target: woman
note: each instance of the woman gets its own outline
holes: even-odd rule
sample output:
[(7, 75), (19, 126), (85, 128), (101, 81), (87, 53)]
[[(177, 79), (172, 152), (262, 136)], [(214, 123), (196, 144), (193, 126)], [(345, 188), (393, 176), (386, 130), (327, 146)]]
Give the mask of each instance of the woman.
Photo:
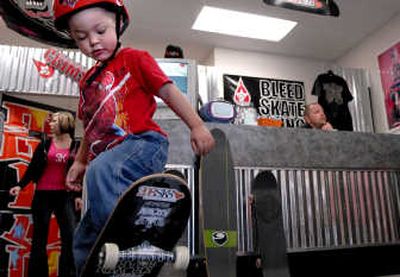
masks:
[(49, 224), (52, 213), (55, 214), (60, 229), (61, 243), (61, 253), (59, 265), (59, 276), (74, 276), (75, 274), (72, 252), (72, 241), (75, 224), (76, 224), (74, 207), (79, 203), (79, 199), (74, 199), (76, 195), (66, 191), (65, 183), (66, 174), (74, 159), (75, 153), (78, 148), (78, 143), (73, 139), (74, 133), (74, 119), (71, 113), (65, 112), (58, 112), (51, 115), (50, 128), (51, 138), (43, 140), (38, 146), (34, 153), (31, 161), (23, 177), (18, 184), (10, 189), (10, 194), (14, 196), (18, 195), (20, 191), (32, 181), (36, 184), (36, 187), (32, 203), (33, 234), (31, 251), (28, 272), (28, 277), (48, 276), (48, 260), (46, 248), (49, 228)]

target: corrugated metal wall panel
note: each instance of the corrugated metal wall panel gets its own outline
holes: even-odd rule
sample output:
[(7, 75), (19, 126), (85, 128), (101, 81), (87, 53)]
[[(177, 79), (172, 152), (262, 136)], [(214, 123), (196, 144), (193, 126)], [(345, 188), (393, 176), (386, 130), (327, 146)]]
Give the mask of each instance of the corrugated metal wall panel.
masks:
[[(34, 48), (4, 45), (0, 45), (0, 91), (5, 92), (13, 92), (37, 94), (46, 94), (64, 96), (79, 96), (78, 84), (71, 78), (56, 71), (52, 77), (46, 79), (41, 77), (34, 63), (34, 60), (45, 62), (44, 55), (47, 49), (41, 48)], [(77, 64), (85, 68), (89, 68), (93, 65), (94, 61), (77, 51), (63, 51), (61, 52)]]
[(318, 249), (329, 249), (375, 245), (382, 245), (400, 243), (399, 227), (400, 204), (400, 172), (396, 171), (370, 170), (359, 170), (355, 171), (343, 170), (274, 169), (268, 168), (253, 168), (237, 167), (235, 170), (238, 193), (239, 251), (254, 251), (252, 240), (252, 224), (249, 197), (251, 193), (251, 182), (258, 173), (263, 170), (271, 170), (281, 188), (283, 223), (289, 252)]
[(195, 232), (196, 228), (196, 216), (194, 215), (198, 212), (194, 209), (195, 205), (195, 200), (198, 196), (194, 193), (196, 192), (195, 187), (195, 171), (193, 166), (183, 165), (167, 164), (165, 169), (172, 169), (180, 171), (183, 175), (187, 177), (187, 183), (191, 192), (192, 202), (192, 206), (191, 215), (189, 219), (188, 226), (185, 232), (180, 241), (182, 243), (188, 246), (191, 252), (191, 255), (196, 255), (195, 250), (196, 236)]

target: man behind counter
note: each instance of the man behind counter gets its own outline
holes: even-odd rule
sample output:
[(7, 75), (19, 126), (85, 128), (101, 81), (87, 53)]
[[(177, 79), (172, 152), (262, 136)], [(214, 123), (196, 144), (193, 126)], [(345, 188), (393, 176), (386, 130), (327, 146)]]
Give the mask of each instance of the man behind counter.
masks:
[(329, 122), (327, 122), (327, 119), (323, 109), (321, 105), (315, 102), (314, 103), (308, 104), (305, 109), (304, 120), (305, 118), (306, 123), (303, 128), (317, 129), (326, 130), (335, 130)]

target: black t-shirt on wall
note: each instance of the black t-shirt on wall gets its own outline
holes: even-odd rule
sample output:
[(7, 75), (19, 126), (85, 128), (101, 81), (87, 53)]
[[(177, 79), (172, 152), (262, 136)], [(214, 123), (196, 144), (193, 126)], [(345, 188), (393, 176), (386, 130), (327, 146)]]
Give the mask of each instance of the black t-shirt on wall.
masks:
[(318, 96), (318, 102), (323, 108), (327, 118), (328, 122), (330, 122), (334, 129), (340, 130), (344, 130), (353, 131), (352, 118), (348, 106), (348, 102), (352, 101), (353, 97), (350, 92), (348, 86), (346, 82), (343, 78), (332, 73), (328, 72), (329, 73), (320, 74), (315, 81), (312, 90), (312, 94)]

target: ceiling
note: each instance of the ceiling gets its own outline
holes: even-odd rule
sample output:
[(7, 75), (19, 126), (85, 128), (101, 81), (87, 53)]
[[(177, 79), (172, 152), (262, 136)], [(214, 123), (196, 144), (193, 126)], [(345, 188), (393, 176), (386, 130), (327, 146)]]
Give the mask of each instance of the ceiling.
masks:
[[(400, 0), (335, 0), (340, 10), (340, 17), (330, 17), (275, 7), (264, 4), (262, 0), (125, 0), (132, 18), (132, 23), (123, 37), (125, 43), (144, 45), (159, 45), (160, 49), (171, 43), (183, 46), (186, 57), (201, 60), (206, 59), (215, 47), (261, 52), (328, 61), (333, 61), (344, 55), (368, 36), (381, 28), (400, 12)], [(203, 5), (207, 5), (293, 20), (299, 23), (288, 36), (279, 43), (221, 35), (192, 30), (191, 27), (198, 13)], [(18, 37), (6, 28), (3, 22), (0, 22), (0, 43), (17, 44), (21, 41)]]

